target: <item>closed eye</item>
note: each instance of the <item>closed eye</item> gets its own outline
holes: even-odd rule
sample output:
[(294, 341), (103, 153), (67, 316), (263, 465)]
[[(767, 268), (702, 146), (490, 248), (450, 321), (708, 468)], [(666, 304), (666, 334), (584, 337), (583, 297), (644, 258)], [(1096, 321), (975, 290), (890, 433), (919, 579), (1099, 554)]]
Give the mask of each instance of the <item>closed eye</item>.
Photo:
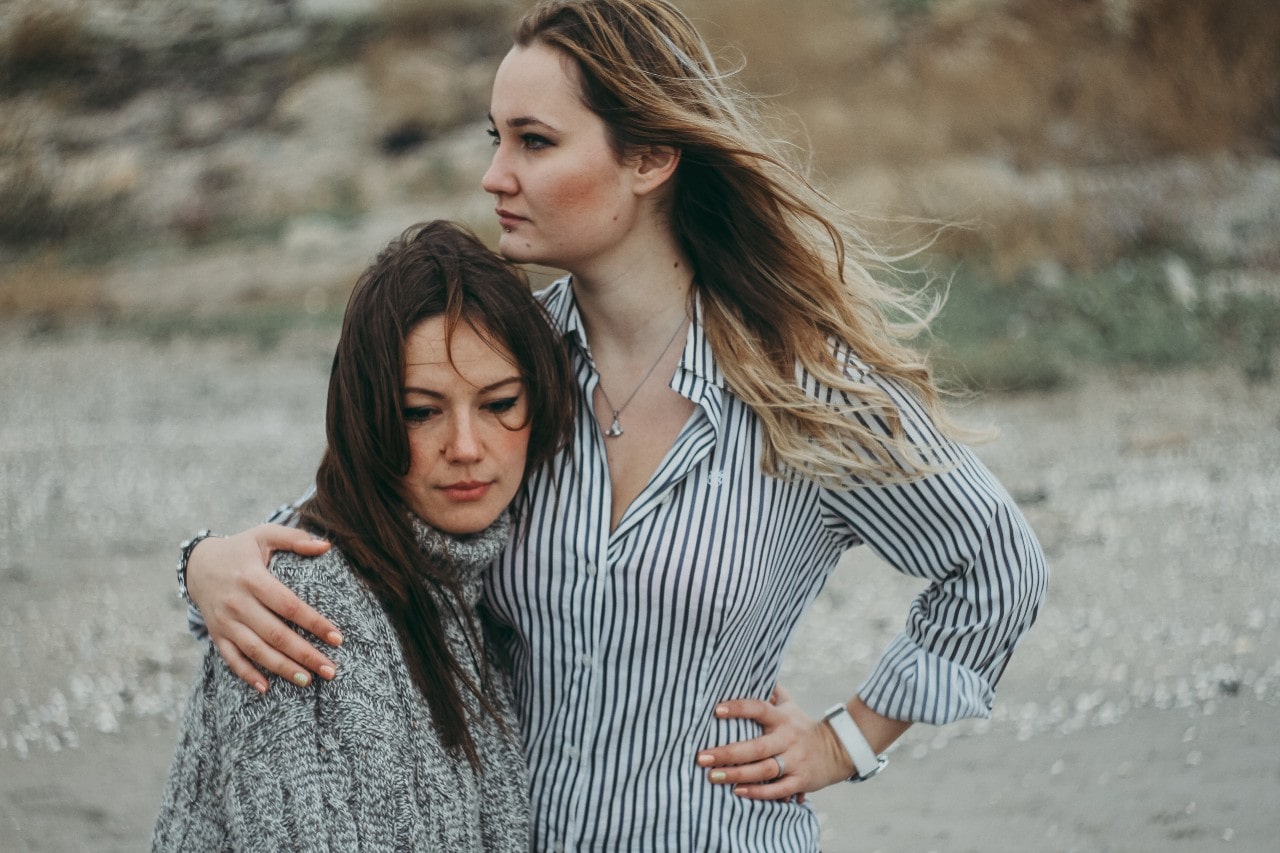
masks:
[(484, 405), (486, 409), (496, 414), (503, 414), (510, 411), (516, 407), (520, 399), (518, 396), (513, 396), (494, 400)]
[(430, 406), (422, 406), (418, 407), (405, 407), (401, 412), (406, 423), (421, 423), (426, 421), (438, 413), (438, 409)]

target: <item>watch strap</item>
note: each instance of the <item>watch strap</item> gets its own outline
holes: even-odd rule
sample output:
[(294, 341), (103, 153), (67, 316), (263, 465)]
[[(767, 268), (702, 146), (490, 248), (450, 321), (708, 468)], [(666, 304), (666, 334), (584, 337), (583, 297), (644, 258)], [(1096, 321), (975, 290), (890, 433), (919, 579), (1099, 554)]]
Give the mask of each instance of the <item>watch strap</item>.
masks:
[(854, 765), (854, 775), (850, 777), (849, 782), (859, 782), (867, 780), (878, 773), (888, 762), (887, 757), (876, 754), (843, 704), (836, 704), (825, 713), (824, 720), (832, 729)]

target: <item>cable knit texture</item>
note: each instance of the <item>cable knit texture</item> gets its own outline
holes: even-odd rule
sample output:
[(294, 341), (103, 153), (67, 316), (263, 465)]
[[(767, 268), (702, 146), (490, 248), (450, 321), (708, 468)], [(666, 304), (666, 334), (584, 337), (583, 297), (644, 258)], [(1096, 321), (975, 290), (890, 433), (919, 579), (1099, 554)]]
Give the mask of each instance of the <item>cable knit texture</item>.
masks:
[[(462, 695), (471, 711), (471, 731), (482, 762), (481, 772), (474, 772), (461, 751), (447, 751), (440, 742), (427, 705), (411, 677), (397, 637), (378, 600), (354, 574), (337, 547), (315, 559), (282, 552), (271, 562), (275, 575), (344, 630), (341, 648), (325, 650), (337, 664), (337, 678), (302, 689), (272, 675), (268, 692), (262, 696), (233, 674), (212, 647), (207, 649), (185, 715), (152, 843), (152, 851), (428, 851), (526, 851), (529, 815), (527, 773), (505, 672), (485, 681), (486, 695), (503, 715), (507, 734), (465, 689)], [(466, 601), (473, 608), (479, 598), (483, 573), (505, 545), (510, 526), (505, 518), (486, 531), (467, 537), (447, 537), (416, 521), (420, 542), (429, 553), (447, 554), (459, 572)], [(449, 644), (460, 664), (481, 684), (477, 666), (485, 651), (474, 649), (463, 627), (444, 606)]]

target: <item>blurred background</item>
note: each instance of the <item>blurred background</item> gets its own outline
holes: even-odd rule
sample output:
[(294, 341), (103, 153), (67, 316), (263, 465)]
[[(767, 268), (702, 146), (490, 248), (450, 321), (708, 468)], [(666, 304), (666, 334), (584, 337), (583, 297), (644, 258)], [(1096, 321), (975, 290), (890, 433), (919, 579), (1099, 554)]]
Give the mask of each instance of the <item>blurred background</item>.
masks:
[[(1280, 7), (1270, 0), (689, 0), (683, 4), (745, 84), (778, 114), (778, 131), (812, 153), (813, 174), (832, 195), (866, 216), (872, 240), (892, 248), (913, 249), (946, 222), (921, 267), (951, 287), (951, 306), (939, 327), (939, 360), (979, 388), (1053, 388), (1080, 362), (1164, 367), (1229, 360), (1260, 381), (1274, 371), (1280, 251)], [(487, 157), (484, 119), (490, 80), (522, 3), (500, 0), (5, 0), (0, 15), (0, 314), (47, 326), (70, 322), (230, 325), (227, 315), (253, 309), (243, 321), (265, 334), (306, 314), (337, 316), (353, 277), (387, 237), (413, 221), (441, 214), (464, 220), (491, 237), (491, 203), (477, 188)]]
[[(904, 282), (947, 292), (929, 347), (941, 375), (971, 395), (960, 419), (1002, 428), (1002, 439), (979, 450), (1021, 504), (1044, 543), (1054, 572), (1048, 603), (1002, 682), (993, 720), (908, 733), (883, 780), (815, 797), (829, 850), (1272, 850), (1280, 831), (1280, 770), (1273, 742), (1280, 727), (1280, 400), (1275, 375), (1280, 326), (1280, 4), (1274, 0), (685, 0), (679, 3), (810, 162), (816, 182), (862, 216), (873, 243), (911, 252)], [(177, 542), (202, 526), (239, 530), (303, 490), (319, 457), (327, 366), (354, 276), (395, 233), (424, 218), (459, 218), (493, 241), (492, 202), (478, 188), (490, 152), (485, 119), (490, 81), (525, 2), (514, 0), (0, 0), (0, 850), (108, 850), (145, 848), (196, 656), (171, 581)], [(795, 641), (785, 678), (814, 713), (852, 690), (898, 627), (916, 585), (855, 554), (833, 577)]]

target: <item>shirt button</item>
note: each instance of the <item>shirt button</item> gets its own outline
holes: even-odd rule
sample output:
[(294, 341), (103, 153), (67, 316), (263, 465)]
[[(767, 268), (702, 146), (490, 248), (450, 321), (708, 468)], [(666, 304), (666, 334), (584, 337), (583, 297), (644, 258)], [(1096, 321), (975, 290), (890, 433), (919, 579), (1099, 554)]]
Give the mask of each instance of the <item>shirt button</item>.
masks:
[(580, 654), (579, 660), (582, 666), (586, 668), (591, 668), (594, 663), (592, 656), (586, 653)]
[(588, 562), (586, 566), (586, 573), (590, 576), (596, 576), (598, 572), (597, 565), (593, 562)]
[(580, 756), (580, 750), (572, 745), (565, 748), (565, 755), (572, 760), (577, 760)]

